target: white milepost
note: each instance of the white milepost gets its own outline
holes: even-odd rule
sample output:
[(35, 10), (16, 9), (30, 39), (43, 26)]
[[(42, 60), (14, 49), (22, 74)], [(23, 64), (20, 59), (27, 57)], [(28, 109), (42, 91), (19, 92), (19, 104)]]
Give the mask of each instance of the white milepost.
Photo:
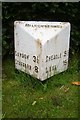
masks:
[(68, 66), (69, 49), (70, 37), (70, 23), (68, 22), (53, 22), (35, 21), (15, 21), (14, 24), (14, 31), (15, 49), (15, 68), (33, 76), (41, 80), (42, 81), (54, 75), (64, 71), (67, 70)]

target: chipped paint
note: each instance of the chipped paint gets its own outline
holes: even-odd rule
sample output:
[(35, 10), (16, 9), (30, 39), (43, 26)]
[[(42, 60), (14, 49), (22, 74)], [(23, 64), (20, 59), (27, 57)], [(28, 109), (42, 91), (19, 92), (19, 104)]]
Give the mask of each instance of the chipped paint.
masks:
[(40, 58), (42, 51), (42, 41), (39, 39), (37, 39), (36, 44), (37, 42), (36, 47), (36, 53), (39, 57)]

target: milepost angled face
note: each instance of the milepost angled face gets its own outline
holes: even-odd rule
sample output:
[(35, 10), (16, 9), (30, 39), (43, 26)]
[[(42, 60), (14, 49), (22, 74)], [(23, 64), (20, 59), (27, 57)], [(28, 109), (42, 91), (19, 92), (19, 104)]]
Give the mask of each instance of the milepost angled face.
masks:
[(70, 23), (68, 22), (53, 22), (35, 21), (15, 21), (14, 24), (14, 34), (15, 52), (15, 68), (24, 72), (31, 75), (32, 76), (37, 78), (41, 80), (41, 81), (45, 80), (50, 77), (54, 75), (64, 71), (67, 70), (68, 66), (69, 49), (70, 37)]

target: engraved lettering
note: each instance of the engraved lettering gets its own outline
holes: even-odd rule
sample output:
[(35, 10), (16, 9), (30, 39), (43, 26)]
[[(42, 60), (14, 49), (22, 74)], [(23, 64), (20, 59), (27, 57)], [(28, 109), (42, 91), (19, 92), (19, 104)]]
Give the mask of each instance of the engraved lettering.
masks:
[(55, 59), (57, 59), (61, 58), (61, 53), (59, 54), (57, 54), (46, 56), (46, 62), (51, 61)]
[(46, 66), (46, 73), (48, 73), (48, 70)]
[(37, 57), (35, 56), (33, 56), (33, 60), (34, 62), (39, 63), (39, 59), (37, 55)]
[(26, 69), (26, 65), (25, 63), (25, 67)]
[(60, 59), (61, 57), (61, 52), (60, 54)]
[(18, 58), (19, 56), (19, 51), (17, 54)]
[(19, 64), (20, 66), (20, 61)]
[(49, 55), (49, 60), (50, 62), (51, 58)]
[(31, 65), (21, 62), (15, 59), (15, 64), (17, 64), (21, 66), (27, 68), (25, 69), (31, 70)]
[(54, 28), (52, 27), (58, 28), (62, 28), (62, 26), (60, 25), (52, 25), (46, 24), (42, 25), (36, 24), (38, 25), (30, 24), (25, 24), (25, 26), (30, 27), (40, 27), (38, 28), (42, 27), (49, 28), (47, 27), (51, 27)]
[(31, 70), (31, 65), (29, 65), (29, 70)]
[(48, 56), (46, 56), (46, 62), (48, 62)]
[(27, 64), (26, 68), (30, 70), (31, 70), (31, 65)]
[(25, 67), (25, 63), (23, 63), (23, 67)]
[(35, 66), (35, 72), (38, 73), (38, 68), (39, 67)]
[(22, 58), (24, 58), (24, 54), (22, 52)]
[(65, 65), (67, 65), (68, 61), (66, 60), (64, 60), (63, 63)]
[(55, 71), (53, 70), (57, 70), (57, 68), (55, 64), (53, 67), (52, 65), (52, 70)]
[(20, 56), (21, 58), (21, 54), (20, 52)]
[(51, 55), (51, 60), (53, 60), (53, 55)]
[(50, 65), (49, 70), (51, 73), (51, 67)]
[(24, 54), (24, 58), (26, 59), (26, 54)]
[(36, 62), (36, 56), (33, 56), (33, 61)]
[(37, 55), (37, 63), (39, 63), (39, 59)]
[(21, 67), (23, 63), (21, 61)]
[(67, 54), (67, 51), (64, 51), (64, 58)]
[(54, 55), (54, 59), (56, 59), (56, 55)]
[(53, 66), (49, 66), (48, 69), (46, 66), (46, 73), (49, 73), (53, 71), (53, 72), (57, 71), (57, 66), (55, 65), (51, 65)]
[(27, 55), (27, 59), (29, 59), (29, 55)]
[(16, 51), (15, 52), (15, 56), (17, 56), (25, 59), (29, 59), (29, 55), (23, 54), (25, 53), (20, 53)]

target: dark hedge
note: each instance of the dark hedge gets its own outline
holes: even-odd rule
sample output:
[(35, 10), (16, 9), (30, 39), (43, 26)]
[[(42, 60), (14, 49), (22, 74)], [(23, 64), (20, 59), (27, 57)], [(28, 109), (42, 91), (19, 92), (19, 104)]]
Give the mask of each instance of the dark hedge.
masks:
[(80, 34), (79, 36), (80, 29), (79, 31), (80, 25), (80, 4), (76, 2), (76, 3), (60, 3), (47, 2), (36, 3), (38, 2), (25, 2), (21, 3), (17, 2), (8, 2), (10, 3), (3, 2), (2, 5), (2, 48), (3, 58), (6, 55), (14, 55), (14, 21), (19, 20), (23, 20), (25, 21), (30, 20), (35, 20), (52, 21), (57, 21), (70, 22), (71, 24), (71, 30), (70, 47), (70, 53), (78, 52), (79, 51), (80, 39)]

